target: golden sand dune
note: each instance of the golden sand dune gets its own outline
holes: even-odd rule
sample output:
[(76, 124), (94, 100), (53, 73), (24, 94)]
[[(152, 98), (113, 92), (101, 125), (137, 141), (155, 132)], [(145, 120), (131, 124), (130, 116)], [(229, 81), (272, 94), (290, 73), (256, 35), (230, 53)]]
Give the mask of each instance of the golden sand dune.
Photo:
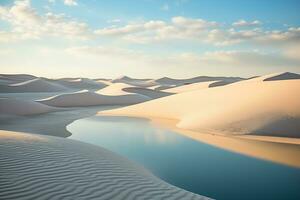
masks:
[(222, 134), (253, 134), (288, 137), (300, 137), (300, 79), (271, 81), (263, 81), (264, 77), (261, 77), (243, 81), (220, 87), (203, 89), (177, 94), (132, 106), (105, 112), (110, 114), (173, 119), (178, 120), (177, 127), (202, 132), (210, 132)]

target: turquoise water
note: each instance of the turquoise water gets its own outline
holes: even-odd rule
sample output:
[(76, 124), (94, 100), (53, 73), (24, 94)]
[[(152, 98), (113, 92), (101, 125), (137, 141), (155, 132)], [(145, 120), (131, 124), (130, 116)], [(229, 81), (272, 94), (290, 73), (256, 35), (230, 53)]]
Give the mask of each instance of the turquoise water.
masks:
[(295, 199), (300, 200), (300, 169), (289, 167), (223, 150), (182, 136), (172, 131), (158, 128), (151, 125), (145, 120), (132, 118), (116, 117), (93, 117), (75, 121), (66, 128), (73, 134), (70, 138), (101, 146), (121, 155), (142, 165), (154, 174), (167, 182), (195, 193), (222, 200), (223, 199), (230, 200), (237, 199), (241, 200), (268, 199)]

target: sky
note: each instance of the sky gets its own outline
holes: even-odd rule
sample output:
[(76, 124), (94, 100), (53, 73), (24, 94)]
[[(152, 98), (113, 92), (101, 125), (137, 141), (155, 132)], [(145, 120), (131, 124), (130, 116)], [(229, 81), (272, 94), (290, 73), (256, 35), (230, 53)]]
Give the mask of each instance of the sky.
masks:
[(125, 75), (140, 78), (156, 78), (166, 76), (177, 78), (184, 78), (202, 75), (217, 76), (237, 76), (246, 77), (287, 71), (291, 72), (300, 73), (300, 0), (145, 0), (17, 0), (0, 0), (0, 73), (23, 73), (52, 78), (67, 77), (86, 77), (95, 78), (100, 77), (113, 78)]

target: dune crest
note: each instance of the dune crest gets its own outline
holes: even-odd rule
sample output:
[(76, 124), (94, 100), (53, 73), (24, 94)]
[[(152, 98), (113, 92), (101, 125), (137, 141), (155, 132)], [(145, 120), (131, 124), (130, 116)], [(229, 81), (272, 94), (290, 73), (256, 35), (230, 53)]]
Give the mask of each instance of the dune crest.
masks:
[(67, 88), (59, 84), (51, 82), (43, 78), (37, 78), (29, 80), (22, 82), (4, 85), (0, 85), (0, 92), (7, 93), (16, 93), (35, 92), (60, 92), (68, 90)]
[(103, 95), (98, 93), (85, 90), (83, 90), (78, 92), (57, 95), (49, 98), (38, 100), (38, 102), (51, 106), (62, 107), (77, 107), (86, 106), (107, 105), (126, 105), (140, 103), (151, 99), (145, 96), (133, 94), (117, 95), (113, 96), (109, 95)]
[(0, 114), (3, 115), (3, 114), (8, 115), (29, 115), (46, 113), (59, 110), (58, 108), (51, 107), (37, 102), (28, 100), (24, 100), (8, 98), (0, 98)]
[[(299, 137), (300, 123), (300, 80), (276, 81), (262, 81), (261, 78), (255, 78), (220, 87), (198, 90), (174, 95), (128, 107), (102, 112), (108, 114), (163, 118), (178, 120), (177, 127), (202, 132), (207, 132), (225, 134), (256, 134), (273, 136), (292, 137)], [(277, 126), (278, 121), (285, 126)]]

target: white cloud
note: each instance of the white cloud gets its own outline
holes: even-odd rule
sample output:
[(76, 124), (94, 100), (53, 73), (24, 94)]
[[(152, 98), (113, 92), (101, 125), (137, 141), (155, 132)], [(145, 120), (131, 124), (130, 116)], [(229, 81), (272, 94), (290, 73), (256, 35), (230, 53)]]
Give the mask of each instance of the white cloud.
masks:
[(139, 23), (129, 24), (124, 26), (118, 27), (113, 26), (113, 27), (99, 29), (94, 31), (95, 34), (103, 36), (112, 37), (117, 37), (123, 39), (127, 41), (138, 43), (147, 43), (155, 41), (169, 40), (176, 39), (193, 39), (202, 37), (205, 32), (206, 31), (218, 26), (219, 25), (215, 22), (206, 21), (202, 19), (192, 19), (179, 16), (177, 17), (173, 17), (170, 24), (164, 21), (157, 20)]
[(76, 6), (79, 4), (75, 1), (77, 0), (64, 0), (64, 4), (68, 6)]
[(262, 22), (261, 22), (257, 20), (251, 21), (246, 21), (242, 19), (238, 21), (233, 23), (232, 25), (238, 27), (253, 27), (262, 25)]
[[(88, 28), (87, 24), (79, 22), (75, 20), (70, 19), (63, 14), (56, 14), (49, 12), (43, 15), (39, 15), (36, 10), (32, 8), (29, 0), (25, 0), (23, 1), (15, 1), (11, 7), (0, 7), (0, 19), (8, 22), (11, 26), (11, 30), (6, 32), (2, 32), (0, 40), (4, 41), (5, 40), (10, 41), (14, 40), (31, 39), (38, 39), (45, 36), (58, 36), (70, 38), (86, 38), (88, 34)], [(10, 35), (9, 37), (3, 36), (8, 34)]]

